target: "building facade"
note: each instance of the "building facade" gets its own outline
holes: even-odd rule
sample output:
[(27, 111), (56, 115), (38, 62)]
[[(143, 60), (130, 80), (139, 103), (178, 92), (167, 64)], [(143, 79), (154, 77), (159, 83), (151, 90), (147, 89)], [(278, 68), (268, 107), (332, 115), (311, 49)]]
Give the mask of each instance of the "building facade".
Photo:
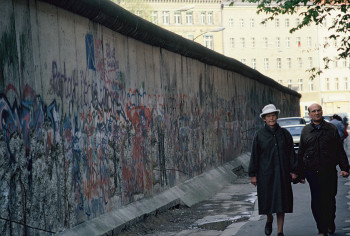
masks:
[(213, 50), (219, 53), (223, 53), (223, 40), (222, 13), (221, 0), (181, 0), (177, 1), (167, 0), (127, 0), (118, 2), (121, 6), (139, 16), (150, 21), (159, 26), (182, 36), (187, 39), (196, 41), (204, 46)]
[(281, 84), (292, 89), (296, 90), (303, 95), (301, 101), (301, 114), (305, 114), (304, 107), (302, 104), (307, 104), (312, 100), (317, 103), (320, 100), (319, 95), (320, 85), (319, 78), (309, 79), (311, 74), (308, 70), (314, 67), (319, 67), (318, 50), (319, 45), (317, 33), (317, 27), (313, 25), (308, 26), (291, 34), (290, 29), (300, 23), (301, 18), (298, 14), (288, 15), (282, 15), (275, 17), (273, 21), (269, 21), (262, 23), (268, 16), (262, 13), (256, 14), (257, 8), (255, 4), (236, 2), (233, 6), (226, 4), (224, 6), (223, 22), (225, 27), (224, 38), (224, 53), (226, 56), (233, 57), (277, 81)]
[[(346, 33), (338, 33), (333, 29), (329, 29), (337, 14), (343, 14), (339, 11), (337, 11), (328, 16), (323, 24), (318, 27), (318, 36), (321, 43), (319, 50), (319, 57), (321, 68), (326, 66), (329, 68), (320, 74), (320, 86), (321, 102), (327, 114), (341, 113), (348, 113), (350, 116), (350, 81), (350, 58), (344, 59), (338, 59), (337, 57), (339, 52), (337, 50), (341, 43), (341, 39)], [(336, 39), (329, 37), (329, 35), (341, 35)]]
[[(238, 60), (285, 86), (297, 91), (302, 94), (300, 104), (302, 116), (307, 116), (307, 107), (313, 103), (318, 103), (323, 106), (325, 114), (342, 113), (350, 113), (350, 67), (349, 58), (345, 60), (336, 59), (338, 43), (328, 38), (333, 33), (326, 24), (320, 25), (311, 24), (290, 34), (290, 29), (299, 24), (303, 17), (297, 14), (306, 9), (300, 8), (296, 14), (276, 16), (273, 21), (262, 23), (268, 16), (263, 13), (257, 14), (257, 4), (237, 1), (231, 6), (230, 1), (224, 3), (220, 0), (135, 0), (135, 2), (129, 1), (120, 2), (121, 6), (154, 23), (186, 38), (197, 42), (213, 50)], [(325, 64), (324, 57), (329, 57), (332, 61), (327, 64), (329, 68), (312, 79), (310, 71), (313, 67), (317, 70), (324, 68)], [(328, 16), (327, 21), (333, 20), (334, 16)]]

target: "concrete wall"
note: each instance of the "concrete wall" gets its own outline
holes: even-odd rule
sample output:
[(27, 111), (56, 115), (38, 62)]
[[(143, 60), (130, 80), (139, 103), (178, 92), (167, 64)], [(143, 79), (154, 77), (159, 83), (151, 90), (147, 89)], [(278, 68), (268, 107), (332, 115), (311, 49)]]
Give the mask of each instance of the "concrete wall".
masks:
[(61, 231), (135, 201), (154, 195), (207, 171), (230, 161), (243, 152), (249, 150), (255, 130), (262, 124), (258, 117), (261, 108), (268, 103), (275, 103), (285, 116), (299, 114), (299, 103), (300, 95), (279, 85), (270, 79), (232, 59), (224, 57), (131, 15), (109, 2), (88, 0), (68, 1), (2, 0), (0, 4), (0, 122), (0, 235), (42, 234)]

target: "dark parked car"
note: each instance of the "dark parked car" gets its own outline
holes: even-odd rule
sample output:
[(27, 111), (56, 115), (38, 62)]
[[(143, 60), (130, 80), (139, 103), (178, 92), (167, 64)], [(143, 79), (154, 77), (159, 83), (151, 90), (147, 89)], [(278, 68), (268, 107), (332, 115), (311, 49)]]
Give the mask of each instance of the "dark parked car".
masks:
[(277, 123), (282, 127), (284, 126), (295, 125), (304, 124), (305, 126), (306, 122), (305, 119), (301, 117), (284, 117), (286, 118), (281, 118), (277, 119)]

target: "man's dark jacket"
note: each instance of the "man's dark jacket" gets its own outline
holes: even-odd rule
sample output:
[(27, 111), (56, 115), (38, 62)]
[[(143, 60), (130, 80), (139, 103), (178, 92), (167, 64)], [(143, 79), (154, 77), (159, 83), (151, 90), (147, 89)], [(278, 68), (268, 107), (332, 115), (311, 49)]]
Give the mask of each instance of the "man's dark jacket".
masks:
[(300, 166), (300, 177), (303, 178), (303, 170), (309, 170), (322, 173), (327, 171), (332, 170), (339, 164), (340, 169), (343, 171), (349, 172), (349, 162), (338, 133), (337, 129), (334, 125), (323, 120), (318, 129), (312, 122), (304, 127), (301, 134), (299, 150), (298, 151), (298, 162)]

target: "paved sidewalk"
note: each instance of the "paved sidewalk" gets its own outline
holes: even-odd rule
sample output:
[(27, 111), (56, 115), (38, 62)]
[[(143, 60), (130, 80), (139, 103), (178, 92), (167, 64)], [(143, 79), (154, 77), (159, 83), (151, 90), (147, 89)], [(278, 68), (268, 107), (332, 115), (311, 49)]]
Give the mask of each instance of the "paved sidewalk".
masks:
[[(311, 212), (310, 199), (310, 192), (308, 183), (302, 184), (293, 185), (294, 201), (294, 213), (286, 214), (284, 230), (284, 234), (287, 236), (302, 236), (317, 235), (318, 232)], [(350, 180), (340, 177), (338, 183), (337, 207), (336, 230), (334, 236), (350, 235)], [(264, 235), (264, 228), (266, 220), (266, 216), (257, 216), (257, 208), (249, 222), (245, 224), (239, 229), (238, 233), (232, 232), (230, 233), (228, 228), (222, 235), (248, 236), (259, 236)], [(276, 219), (275, 217), (273, 227), (273, 235), (277, 235), (277, 230)], [(231, 228), (238, 227), (234, 223)]]
[[(302, 236), (317, 235), (318, 231), (311, 212), (311, 200), (309, 186), (307, 182), (304, 184), (299, 184), (293, 185), (294, 205), (294, 213), (290, 214), (286, 214), (284, 230), (284, 234), (287, 236)], [(337, 228), (334, 236), (339, 236), (350, 235), (350, 178), (344, 178), (339, 176), (338, 181), (337, 208), (335, 224)], [(243, 236), (258, 236), (264, 235), (264, 229), (266, 220), (266, 216), (257, 216), (257, 208), (247, 224), (241, 225), (233, 224), (230, 228), (237, 228), (230, 232), (228, 228), (222, 235)], [(349, 159), (350, 157), (350, 138), (347, 137), (344, 148), (347, 153)], [(277, 235), (277, 231), (276, 218), (273, 225), (273, 235)], [(237, 227), (241, 227), (238, 232)]]

